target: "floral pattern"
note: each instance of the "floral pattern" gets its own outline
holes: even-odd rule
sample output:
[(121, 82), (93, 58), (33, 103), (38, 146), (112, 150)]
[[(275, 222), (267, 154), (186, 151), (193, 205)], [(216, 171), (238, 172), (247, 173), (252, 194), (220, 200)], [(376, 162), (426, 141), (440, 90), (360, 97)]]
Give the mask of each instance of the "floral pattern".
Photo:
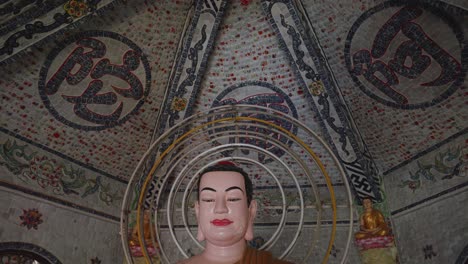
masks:
[(21, 221), (22, 221), (20, 225), (28, 228), (28, 230), (32, 228), (36, 229), (37, 230), (38, 229), (38, 225), (42, 223), (44, 221), (41, 219), (42, 215), (38, 210), (33, 208), (33, 209), (23, 210), (23, 215), (22, 215), (19, 217)]
[(55, 159), (40, 155), (35, 152), (28, 154), (27, 145), (20, 146), (14, 141), (7, 140), (4, 144), (0, 145), (0, 165), (4, 166), (21, 180), (26, 183), (36, 182), (42, 189), (51, 189), (54, 194), (59, 195), (79, 195), (82, 199), (93, 194), (98, 194), (99, 199), (108, 205), (122, 198), (115, 192), (111, 192), (110, 184), (103, 184), (101, 175), (94, 178), (86, 177), (84, 170), (74, 168), (73, 166), (60, 162)]
[(319, 81), (312, 82), (309, 87), (310, 93), (316, 96), (317, 96), (323, 93), (324, 91), (324, 86), (322, 81), (321, 80), (317, 80)]
[(173, 101), (171, 107), (172, 110), (178, 111), (182, 111), (186, 108), (187, 104), (187, 100), (184, 98), (175, 97)]
[(438, 180), (449, 180), (455, 177), (465, 177), (466, 175), (468, 160), (466, 153), (460, 147), (453, 149), (451, 148), (446, 151), (438, 153), (435, 157), (432, 164), (426, 164), (417, 160), (418, 170), (414, 173), (410, 171), (410, 175), (409, 179), (403, 180), (399, 185), (399, 187), (406, 187), (410, 189), (414, 192), (420, 187), (424, 181), (435, 182)]
[(81, 17), (86, 14), (88, 10), (88, 6), (85, 1), (81, 0), (69, 0), (64, 6), (64, 8), (68, 15), (72, 16), (73, 18), (77, 18)]

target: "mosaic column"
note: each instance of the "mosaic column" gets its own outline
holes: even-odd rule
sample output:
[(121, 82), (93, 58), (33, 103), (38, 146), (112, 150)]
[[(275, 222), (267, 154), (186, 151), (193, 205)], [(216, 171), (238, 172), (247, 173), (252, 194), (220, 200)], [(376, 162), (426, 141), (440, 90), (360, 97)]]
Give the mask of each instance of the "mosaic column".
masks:
[[(10, 5), (7, 5), (0, 9), (0, 13), (2, 17), (2, 21), (0, 21), (0, 64), (7, 64), (17, 54), (25, 50), (29, 47), (65, 29), (72, 24), (97, 11), (104, 8), (113, 6), (117, 0), (89, 0), (85, 2), (83, 0), (78, 7), (72, 7), (69, 1), (49, 1), (45, 3), (42, 1), (11, 1)], [(1, 4), (6, 3), (3, 0)]]
[(365, 151), (365, 145), (359, 137), (348, 116), (346, 107), (339, 96), (332, 78), (332, 73), (326, 63), (325, 57), (320, 51), (318, 42), (312, 39), (306, 32), (307, 28), (303, 25), (300, 15), (292, 1), (263, 1), (263, 6), (268, 18), (278, 37), (282, 48), (288, 56), (291, 62), (298, 80), (303, 87), (307, 87), (306, 91), (312, 110), (318, 114), (326, 138), (343, 165), (349, 181), (352, 185), (357, 196), (361, 198), (369, 196), (380, 202), (381, 198), (376, 167)]
[[(168, 88), (168, 93), (163, 104), (161, 120), (152, 139), (154, 140), (166, 130), (192, 114), (192, 110), (195, 96), (199, 90), (202, 77), (207, 65), (208, 59), (212, 51), (218, 29), (224, 15), (228, 1), (226, 0), (212, 0), (210, 1), (196, 1), (196, 5), (193, 17), (188, 26), (188, 30), (182, 38), (183, 42), (183, 47), (176, 59), (177, 63), (172, 73)], [(157, 183), (153, 182), (150, 187), (152, 190), (157, 191)], [(163, 150), (167, 144), (170, 144), (175, 137), (171, 137), (163, 146)], [(154, 195), (154, 192), (148, 192), (147, 199)], [(149, 159), (148, 167), (152, 165), (152, 159)]]

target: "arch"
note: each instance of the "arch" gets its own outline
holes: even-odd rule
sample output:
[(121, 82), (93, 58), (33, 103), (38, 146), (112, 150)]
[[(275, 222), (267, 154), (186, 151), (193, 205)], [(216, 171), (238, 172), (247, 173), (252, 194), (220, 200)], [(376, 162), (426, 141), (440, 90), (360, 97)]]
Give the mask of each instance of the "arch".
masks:
[(35, 260), (41, 264), (62, 264), (54, 255), (47, 250), (41, 247), (34, 244), (21, 242), (0, 242), (0, 259), (10, 256), (21, 256), (25, 258), (25, 260)]

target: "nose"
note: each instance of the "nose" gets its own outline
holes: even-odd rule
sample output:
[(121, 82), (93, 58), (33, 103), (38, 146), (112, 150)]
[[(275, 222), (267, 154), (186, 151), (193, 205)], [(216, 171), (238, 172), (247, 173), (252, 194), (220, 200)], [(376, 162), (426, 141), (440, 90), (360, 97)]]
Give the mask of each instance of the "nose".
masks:
[(228, 208), (227, 208), (225, 199), (216, 199), (215, 205), (214, 212), (218, 214), (226, 213), (228, 212)]

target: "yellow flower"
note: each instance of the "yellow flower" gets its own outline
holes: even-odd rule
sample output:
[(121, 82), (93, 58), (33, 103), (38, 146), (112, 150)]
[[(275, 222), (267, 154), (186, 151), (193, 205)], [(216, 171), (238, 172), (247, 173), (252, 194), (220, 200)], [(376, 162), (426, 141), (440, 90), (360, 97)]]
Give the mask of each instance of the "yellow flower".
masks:
[(82, 0), (69, 0), (64, 6), (64, 10), (71, 16), (75, 18), (77, 18), (81, 17), (86, 14), (86, 13), (88, 9), (88, 5)]
[(309, 85), (309, 90), (313, 96), (314, 95), (317, 96), (323, 93), (324, 91), (324, 86), (322, 81), (320, 80), (313, 82)]
[(180, 111), (185, 110), (185, 109), (187, 105), (187, 100), (183, 98), (175, 97), (172, 102), (171, 109), (176, 111)]

